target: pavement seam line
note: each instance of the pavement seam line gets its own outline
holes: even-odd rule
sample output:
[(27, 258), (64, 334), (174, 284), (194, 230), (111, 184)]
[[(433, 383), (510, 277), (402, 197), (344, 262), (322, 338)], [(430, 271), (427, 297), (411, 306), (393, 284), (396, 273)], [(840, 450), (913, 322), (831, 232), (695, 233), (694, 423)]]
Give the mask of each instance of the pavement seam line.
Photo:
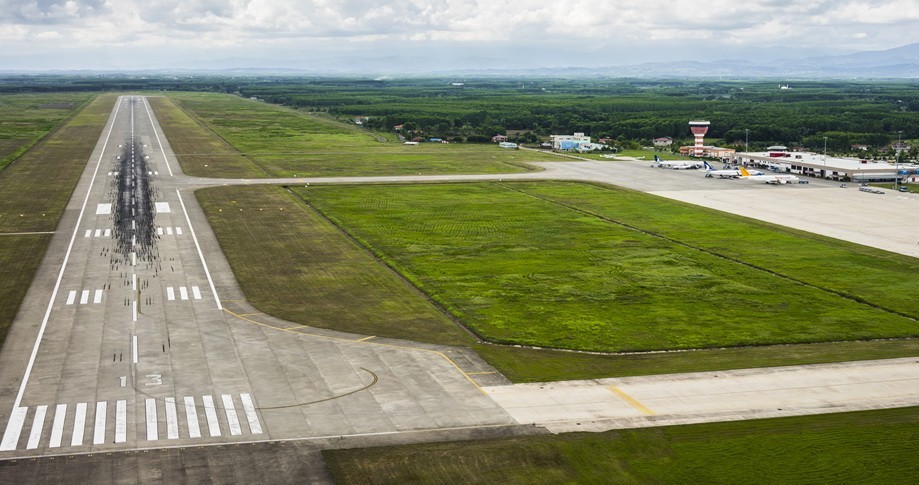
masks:
[(628, 404), (642, 413), (648, 415), (655, 415), (657, 414), (634, 398), (615, 386), (609, 386), (608, 389), (618, 396), (621, 399)]
[(376, 342), (372, 342), (365, 339), (359, 339), (357, 340), (331, 336), (321, 335), (297, 331), (297, 328), (282, 328), (253, 320), (224, 308), (223, 310), (233, 316), (240, 319), (260, 326), (290, 333), (346, 342), (405, 349), (432, 353), (440, 356), (455, 368), (471, 383), (483, 394), (488, 395), (488, 393), (466, 372), (455, 363), (452, 359), (442, 352), (435, 350)]

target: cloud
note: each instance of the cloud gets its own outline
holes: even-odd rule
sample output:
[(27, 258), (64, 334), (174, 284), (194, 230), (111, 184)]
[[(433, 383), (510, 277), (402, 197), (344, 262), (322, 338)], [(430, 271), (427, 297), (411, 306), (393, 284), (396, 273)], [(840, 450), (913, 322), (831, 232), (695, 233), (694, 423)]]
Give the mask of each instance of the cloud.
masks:
[(91, 49), (117, 44), (125, 48), (160, 46), (173, 49), (310, 47), (332, 44), (343, 46), (457, 43), (492, 43), (498, 50), (503, 46), (579, 45), (589, 49), (704, 42), (708, 45), (742, 46), (787, 45), (816, 48), (882, 49), (919, 41), (919, 13), (914, 0), (718, 0), (691, 2), (684, 0), (652, 0), (640, 3), (625, 0), (327, 0), (0, 0), (0, 45), (22, 51), (55, 46)]

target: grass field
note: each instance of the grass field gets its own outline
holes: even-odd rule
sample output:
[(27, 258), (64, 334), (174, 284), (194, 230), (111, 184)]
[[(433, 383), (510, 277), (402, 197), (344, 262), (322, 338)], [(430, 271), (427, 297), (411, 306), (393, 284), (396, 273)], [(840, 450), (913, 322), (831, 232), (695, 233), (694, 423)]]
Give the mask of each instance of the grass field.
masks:
[(92, 97), (85, 93), (51, 93), (49, 94), (16, 94), (0, 95), (0, 170), (5, 167), (43, 137), (63, 120), (80, 108)]
[(206, 213), (237, 279), (251, 304), (269, 314), (302, 324), (370, 335), (379, 335), (453, 345), (467, 345), (473, 342), (469, 335), (425, 299), (421, 293), (344, 236), (334, 226), (283, 189), (275, 187), (235, 187), (202, 190), (195, 194)]
[[(390, 288), (401, 288), (404, 282), (380, 263), (369, 259), (368, 253), (339, 231), (335, 231), (317, 214), (279, 187), (222, 187), (197, 192), (199, 199), (248, 299), (268, 313), (299, 323), (360, 333), (445, 344), (470, 346), (512, 381), (525, 382), (714, 370), (912, 356), (919, 355), (919, 340), (845, 342), (715, 349), (686, 352), (603, 355), (501, 346), (475, 343), (435, 309), (421, 304), (414, 293), (394, 292)], [(375, 318), (382, 292), (390, 308), (407, 309), (425, 317), (403, 327), (404, 316), (384, 313), (387, 318)], [(374, 279), (374, 284), (360, 283), (363, 278)], [(730, 218), (719, 212), (717, 217)]]
[[(153, 106), (185, 172), (190, 175), (216, 177), (368, 176), (375, 175), (479, 173), (507, 173), (534, 170), (522, 162), (551, 160), (558, 161), (558, 157), (534, 152), (502, 149), (493, 144), (450, 144), (428, 143), (415, 146), (407, 146), (380, 135), (322, 117), (236, 96), (198, 93), (177, 93), (169, 95), (176, 102), (154, 101)], [(185, 113), (178, 113), (176, 103)]]
[[(98, 97), (0, 172), (0, 268), (4, 269), (4, 280), (0, 285), (0, 344), (2, 342), (51, 240), (48, 234), (12, 235), (16, 233), (54, 231), (78, 180), (90, 157), (116, 99), (115, 95), (104, 95)], [(50, 94), (49, 99), (59, 99)]]
[[(571, 183), (464, 184), (295, 188), (296, 192), (398, 270), (443, 307), (483, 337), (496, 342), (593, 351), (629, 351), (794, 343), (916, 336), (917, 304), (907, 290), (919, 285), (919, 264), (915, 259), (785, 230), (710, 211), (701, 211), (673, 202), (625, 190)], [(722, 256), (718, 248), (732, 248)]]
[(491, 440), (425, 444), (345, 450), (327, 450), (322, 453), (337, 484), (461, 483), (783, 483), (915, 483), (919, 470), (919, 407), (897, 409), (615, 431), (600, 433), (575, 433)]

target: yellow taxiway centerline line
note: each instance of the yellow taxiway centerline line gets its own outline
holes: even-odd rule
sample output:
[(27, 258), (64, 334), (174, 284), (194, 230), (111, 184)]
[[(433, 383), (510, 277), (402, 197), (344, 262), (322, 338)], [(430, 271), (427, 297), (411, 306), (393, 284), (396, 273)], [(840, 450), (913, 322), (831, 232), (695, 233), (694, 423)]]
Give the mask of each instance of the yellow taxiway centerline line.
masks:
[(615, 386), (609, 386), (609, 390), (610, 390), (614, 393), (621, 399), (631, 406), (644, 414), (649, 415), (655, 415), (656, 413), (638, 401)]

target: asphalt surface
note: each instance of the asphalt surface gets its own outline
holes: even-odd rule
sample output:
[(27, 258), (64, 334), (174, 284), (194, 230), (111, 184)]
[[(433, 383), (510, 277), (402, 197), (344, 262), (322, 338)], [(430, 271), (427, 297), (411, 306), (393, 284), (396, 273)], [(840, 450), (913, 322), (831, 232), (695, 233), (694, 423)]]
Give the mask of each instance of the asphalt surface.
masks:
[[(903, 224), (919, 205), (916, 196), (868, 194), (821, 181), (806, 185), (771, 186), (704, 178), (700, 172), (653, 169), (644, 161), (620, 162), (592, 161), (539, 163), (543, 171), (506, 175), (487, 175), (216, 180), (184, 176), (144, 97), (121, 97), (82, 177), (0, 355), (0, 460), (6, 476), (32, 481), (57, 481), (55, 477), (84, 476), (90, 481), (172, 481), (183, 469), (222, 481), (327, 481), (313, 446), (285, 448), (284, 453), (302, 454), (304, 463), (277, 461), (291, 475), (272, 475), (254, 462), (237, 462), (232, 475), (221, 474), (216, 468), (233, 461), (231, 450), (267, 457), (278, 440), (304, 440), (322, 447), (340, 443), (377, 444), (462, 437), (491, 430), (499, 434), (592, 429), (762, 417), (919, 404), (919, 366), (914, 359), (847, 364), (597, 381), (512, 385), (473, 353), (465, 350), (302, 327), (261, 314), (247, 304), (192, 192), (199, 187), (238, 184), (386, 183), (491, 180), (578, 180), (610, 183), (918, 257), (919, 226)], [(80, 457), (80, 474), (41, 458), (62, 455)]]

